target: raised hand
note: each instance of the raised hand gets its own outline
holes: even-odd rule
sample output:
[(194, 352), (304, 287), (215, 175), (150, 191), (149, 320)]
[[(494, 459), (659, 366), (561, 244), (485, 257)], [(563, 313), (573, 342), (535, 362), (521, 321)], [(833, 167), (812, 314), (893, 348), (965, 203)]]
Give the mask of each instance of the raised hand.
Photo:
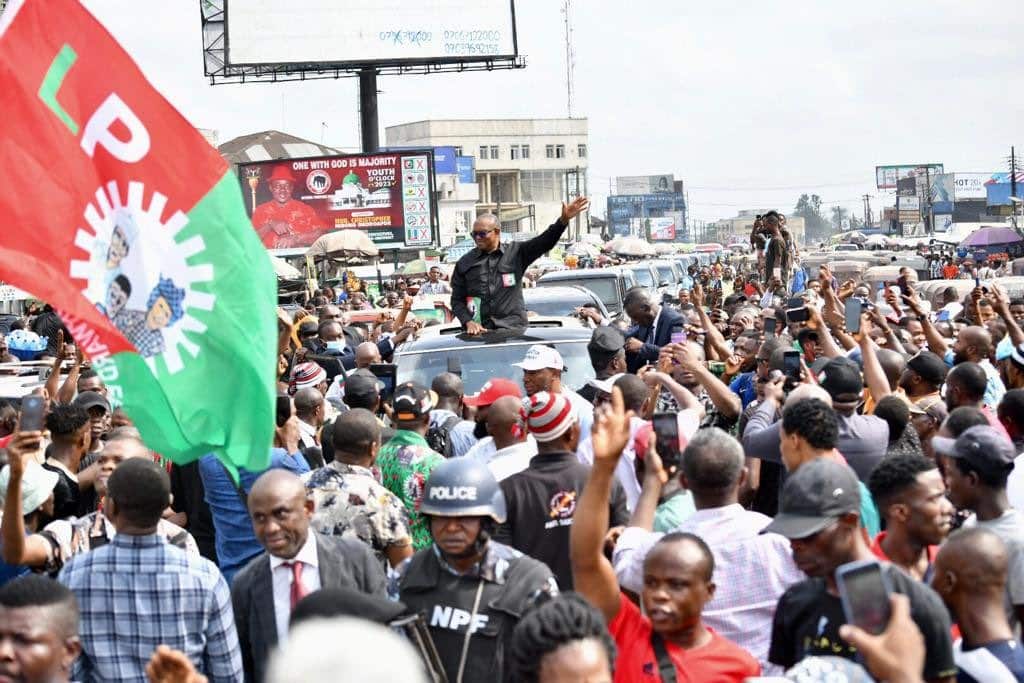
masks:
[(590, 203), (588, 198), (584, 197), (579, 197), (569, 204), (563, 203), (561, 215), (560, 219), (563, 224), (568, 224), (570, 220), (574, 218), (588, 208)]
[(630, 437), (629, 423), (633, 413), (625, 409), (623, 397), (621, 391), (618, 387), (613, 387), (611, 401), (596, 409), (592, 430), (592, 442), (595, 466), (599, 464), (614, 469)]

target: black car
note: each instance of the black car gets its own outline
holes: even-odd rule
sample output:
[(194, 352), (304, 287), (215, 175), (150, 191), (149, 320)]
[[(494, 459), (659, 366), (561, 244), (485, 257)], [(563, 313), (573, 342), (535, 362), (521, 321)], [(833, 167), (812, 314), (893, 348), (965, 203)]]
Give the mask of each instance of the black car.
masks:
[(523, 290), (525, 305), (529, 313), (544, 317), (571, 317), (579, 307), (590, 306), (596, 308), (604, 319), (610, 317), (606, 307), (594, 293), (584, 287), (572, 286), (562, 287), (542, 287), (528, 288)]
[(565, 363), (563, 384), (577, 391), (595, 376), (586, 347), (591, 337), (592, 331), (571, 320), (547, 319), (534, 321), (523, 331), (493, 331), (477, 337), (472, 337), (461, 333), (461, 327), (455, 325), (433, 328), (416, 340), (404, 344), (395, 352), (398, 382), (413, 381), (429, 387), (434, 377), (444, 372), (452, 371), (461, 373), (466, 394), (476, 393), (489, 379), (506, 378), (522, 383), (522, 371), (512, 365), (523, 360), (530, 345), (541, 344), (552, 346), (560, 352)]

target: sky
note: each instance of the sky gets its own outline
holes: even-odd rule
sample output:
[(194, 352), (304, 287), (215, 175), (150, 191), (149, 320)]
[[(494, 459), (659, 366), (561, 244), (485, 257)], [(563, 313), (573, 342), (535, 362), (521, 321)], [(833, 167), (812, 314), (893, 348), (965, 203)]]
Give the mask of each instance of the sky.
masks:
[[(688, 189), (691, 219), (709, 221), (732, 216), (744, 208), (775, 208), (789, 213), (801, 193), (819, 193), (827, 209), (837, 204), (862, 216), (863, 194), (869, 194), (874, 215), (893, 199), (874, 187), (874, 166), (885, 164), (943, 163), (947, 172), (1005, 171), (1011, 143), (1024, 153), (1024, 49), (1024, 13), (1014, 0), (921, 0), (806, 3), (787, 0), (643, 1), (573, 0), (571, 16), (575, 68), (573, 116), (589, 118), (590, 187), (596, 215), (602, 215), (610, 179), (620, 175), (674, 174)], [(242, 134), (274, 129), (355, 152), (359, 146), (357, 80), (210, 86), (203, 72), (199, 1), (85, 0), (85, 5), (105, 24), (161, 92), (196, 126), (218, 130), (221, 143)], [(561, 0), (516, 0), (518, 44), (528, 67), (513, 71), (378, 78), (382, 144), (385, 126), (431, 118), (559, 117), (567, 115), (564, 23)]]

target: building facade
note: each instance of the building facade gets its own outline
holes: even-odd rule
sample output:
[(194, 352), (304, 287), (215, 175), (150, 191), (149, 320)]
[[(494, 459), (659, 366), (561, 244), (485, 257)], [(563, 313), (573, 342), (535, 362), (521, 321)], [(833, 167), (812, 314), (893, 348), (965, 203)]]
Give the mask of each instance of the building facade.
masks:
[[(386, 147), (455, 147), (457, 156), (475, 157), (477, 195), (473, 207), (475, 214), (496, 213), (506, 232), (529, 232), (543, 229), (559, 215), (562, 203), (580, 194), (587, 195), (588, 137), (588, 119), (503, 119), (449, 120), (445, 119), (405, 123), (386, 128)], [(466, 220), (466, 206), (471, 194), (460, 190), (458, 178), (453, 178), (454, 186), (441, 191), (439, 178), (439, 212), (442, 246), (467, 236), (473, 220)], [(583, 232), (587, 229), (589, 216), (583, 215), (580, 220)]]

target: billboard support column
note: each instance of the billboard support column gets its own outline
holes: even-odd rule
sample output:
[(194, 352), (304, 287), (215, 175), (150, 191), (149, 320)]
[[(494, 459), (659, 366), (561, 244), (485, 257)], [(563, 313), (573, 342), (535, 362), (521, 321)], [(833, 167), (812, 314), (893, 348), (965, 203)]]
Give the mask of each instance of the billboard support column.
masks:
[(360, 120), (362, 149), (363, 153), (376, 152), (379, 148), (379, 125), (377, 91), (377, 72), (373, 67), (363, 68), (359, 73), (359, 86)]

